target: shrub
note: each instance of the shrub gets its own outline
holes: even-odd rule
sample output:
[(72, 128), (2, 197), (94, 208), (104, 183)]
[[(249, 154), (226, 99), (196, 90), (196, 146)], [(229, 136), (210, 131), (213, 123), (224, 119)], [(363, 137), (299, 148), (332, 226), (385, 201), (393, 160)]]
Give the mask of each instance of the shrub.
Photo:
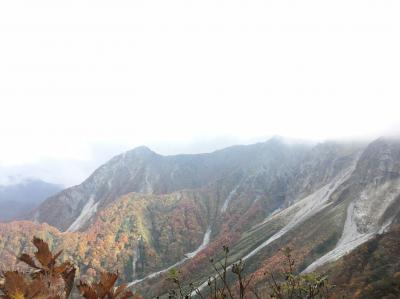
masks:
[[(169, 298), (174, 299), (189, 299), (195, 296), (202, 298), (210, 297), (214, 299), (227, 298), (233, 299), (238, 298), (242, 299), (247, 298), (254, 297), (258, 299), (262, 298), (291, 299), (317, 299), (328, 298), (331, 287), (326, 276), (321, 276), (313, 273), (304, 275), (299, 275), (295, 274), (295, 261), (292, 256), (290, 248), (284, 248), (284, 254), (286, 258), (281, 273), (276, 274), (270, 273), (264, 273), (267, 277), (268, 291), (266, 296), (261, 296), (255, 288), (250, 288), (250, 283), (253, 277), (246, 278), (244, 262), (241, 260), (229, 266), (227, 264), (229, 250), (225, 245), (223, 249), (225, 254), (224, 259), (222, 263), (215, 264), (212, 258), (210, 261), (214, 269), (215, 275), (209, 278), (207, 284), (207, 289), (196, 287), (191, 283), (188, 289), (183, 287), (179, 277), (179, 272), (173, 269), (170, 273), (170, 279), (177, 287), (169, 292)], [(235, 277), (236, 284), (232, 287), (227, 278), (229, 273), (232, 273)]]

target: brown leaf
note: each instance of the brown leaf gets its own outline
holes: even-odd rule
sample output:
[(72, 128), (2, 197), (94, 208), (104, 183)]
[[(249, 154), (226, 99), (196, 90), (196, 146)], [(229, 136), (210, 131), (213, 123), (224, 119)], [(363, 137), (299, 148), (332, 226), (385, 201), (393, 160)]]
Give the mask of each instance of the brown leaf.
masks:
[(63, 251), (64, 250), (61, 250), (53, 256), (51, 263), (53, 265), (55, 265), (57, 259), (61, 254)]
[(80, 293), (84, 298), (89, 299), (98, 299), (98, 297), (96, 291), (89, 285), (88, 284), (81, 281), (80, 282), (77, 286), (78, 289)]
[(111, 290), (111, 289), (114, 285), (118, 277), (118, 274), (106, 272), (102, 272), (100, 278), (100, 283), (104, 288), (107, 291)]
[(68, 272), (74, 267), (68, 262), (65, 262), (61, 264), (55, 267), (54, 267), (53, 271), (54, 275), (57, 275), (62, 274)]
[(36, 237), (33, 238), (33, 243), (37, 249), (37, 252), (35, 252), (35, 256), (42, 266), (48, 269), (53, 259), (52, 254), (49, 249), (49, 247), (47, 243), (41, 239)]
[(36, 265), (33, 259), (30, 255), (24, 253), (23, 255), (22, 253), (20, 257), (18, 257), (19, 260), (36, 269), (39, 269)]

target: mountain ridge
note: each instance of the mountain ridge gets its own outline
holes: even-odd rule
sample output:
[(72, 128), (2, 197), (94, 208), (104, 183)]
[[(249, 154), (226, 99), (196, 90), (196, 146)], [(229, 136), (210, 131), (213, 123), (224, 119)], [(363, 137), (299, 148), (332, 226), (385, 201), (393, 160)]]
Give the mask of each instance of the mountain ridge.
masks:
[[(82, 275), (89, 275), (99, 271), (119, 269), (123, 282), (131, 282), (132, 287), (149, 296), (157, 296), (166, 291), (163, 283), (166, 272), (172, 267), (179, 267), (186, 278), (185, 282), (194, 281), (201, 285), (212, 272), (207, 262), (209, 257), (220, 258), (219, 251), (222, 245), (230, 246), (231, 262), (243, 258), (249, 266), (248, 271), (257, 277), (255, 283), (262, 281), (261, 274), (267, 269), (275, 267), (280, 248), (287, 246), (295, 248), (294, 253), (299, 262), (298, 271), (316, 270), (341, 258), (356, 248), (390, 228), (393, 222), (400, 217), (400, 140), (380, 138), (366, 145), (329, 142), (312, 145), (288, 145), (278, 140), (247, 146), (234, 147), (208, 154), (195, 155), (161, 156), (146, 148), (130, 151), (115, 157), (101, 167), (81, 185), (65, 190), (49, 201), (64, 201), (60, 211), (68, 209), (69, 199), (64, 192), (83, 200), (83, 207), (90, 203), (83, 214), (80, 208), (66, 225), (62, 225), (48, 237), (56, 248), (68, 247), (67, 255), (71, 255), (84, 265)], [(24, 248), (25, 241), (13, 235), (11, 226), (7, 236), (19, 244), (16, 248)], [(137, 246), (142, 246), (147, 253), (147, 260), (138, 261)], [(47, 208), (55, 212), (55, 219), (64, 217), (53, 203)], [(104, 255), (105, 262), (99, 264), (100, 252)], [(44, 226), (35, 226), (38, 231), (46, 232)], [(104, 248), (111, 248), (110, 252), (104, 252)]]

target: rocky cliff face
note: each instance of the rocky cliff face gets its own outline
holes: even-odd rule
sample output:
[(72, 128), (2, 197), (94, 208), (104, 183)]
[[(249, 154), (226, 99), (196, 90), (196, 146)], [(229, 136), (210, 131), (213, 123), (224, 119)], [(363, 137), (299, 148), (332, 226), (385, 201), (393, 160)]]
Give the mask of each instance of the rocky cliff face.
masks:
[(337, 195), (339, 200), (345, 200), (347, 205), (346, 218), (343, 228), (341, 237), (333, 250), (327, 253), (308, 267), (308, 270), (313, 270), (320, 265), (332, 260), (335, 260), (349, 252), (375, 235), (384, 231), (392, 224), (394, 219), (400, 211), (400, 141), (387, 139), (382, 138), (370, 144), (362, 154), (352, 175), (342, 186), (343, 190), (339, 190)]

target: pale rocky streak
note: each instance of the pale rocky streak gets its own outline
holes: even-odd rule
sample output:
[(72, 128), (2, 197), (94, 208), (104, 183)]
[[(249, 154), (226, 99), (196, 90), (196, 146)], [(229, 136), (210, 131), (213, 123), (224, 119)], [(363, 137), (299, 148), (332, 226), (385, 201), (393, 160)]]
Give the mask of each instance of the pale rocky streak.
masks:
[(71, 232), (79, 230), (96, 212), (97, 210), (98, 202), (94, 203), (94, 196), (91, 196), (88, 202), (86, 203), (77, 219), (75, 220), (67, 230), (67, 232)]
[(151, 183), (149, 170), (150, 169), (146, 168), (145, 173), (145, 181), (142, 192), (145, 193), (153, 193), (152, 183)]
[(240, 183), (235, 186), (233, 190), (229, 193), (223, 204), (221, 208), (221, 213), (227, 212), (226, 211), (230, 202), (236, 194), (238, 189), (239, 188), (242, 181)]
[(387, 220), (383, 225), (379, 223), (385, 212), (400, 193), (400, 180), (397, 180), (394, 184), (393, 191), (385, 192), (392, 187), (390, 183), (386, 183), (378, 188), (371, 186), (362, 192), (359, 198), (349, 204), (347, 210), (347, 214), (342, 235), (335, 248), (318, 259), (308, 266), (303, 272), (305, 273), (313, 271), (327, 262), (334, 261), (345, 255), (361, 244), (367, 241), (376, 234), (381, 233), (391, 224), (391, 219)]
[(142, 282), (142, 281), (156, 277), (182, 264), (186, 261), (194, 257), (200, 252), (204, 249), (206, 248), (210, 241), (211, 232), (211, 227), (209, 227), (205, 233), (203, 237), (202, 243), (200, 245), (196, 250), (190, 253), (185, 254), (184, 258), (172, 265), (159, 271), (151, 273), (143, 278), (139, 279), (133, 281), (128, 284), (128, 287), (131, 287)]
[(354, 163), (342, 173), (339, 174), (334, 180), (312, 194), (295, 204), (291, 207), (273, 216), (278, 217), (284, 215), (290, 215), (291, 210), (299, 209), (294, 214), (289, 217), (293, 219), (280, 230), (270, 238), (260, 245), (255, 249), (243, 257), (244, 261), (257, 253), (263, 248), (275, 240), (279, 238), (292, 229), (309, 218), (314, 215), (328, 205), (329, 205), (328, 201), (331, 194), (335, 191), (337, 187), (348, 179), (354, 170), (356, 163)]
[(33, 221), (36, 225), (37, 224), (39, 223), (38, 218), (39, 220), (39, 211), (35, 211)]
[(206, 248), (210, 241), (211, 233), (212, 233), (211, 228), (212, 227), (209, 227), (206, 232), (203, 238), (202, 244), (194, 251), (190, 253), (185, 254), (186, 257), (188, 258), (192, 258), (196, 256), (199, 252)]
[(138, 247), (139, 246), (135, 245), (132, 258), (132, 277), (135, 277), (136, 275), (136, 264), (138, 260)]

